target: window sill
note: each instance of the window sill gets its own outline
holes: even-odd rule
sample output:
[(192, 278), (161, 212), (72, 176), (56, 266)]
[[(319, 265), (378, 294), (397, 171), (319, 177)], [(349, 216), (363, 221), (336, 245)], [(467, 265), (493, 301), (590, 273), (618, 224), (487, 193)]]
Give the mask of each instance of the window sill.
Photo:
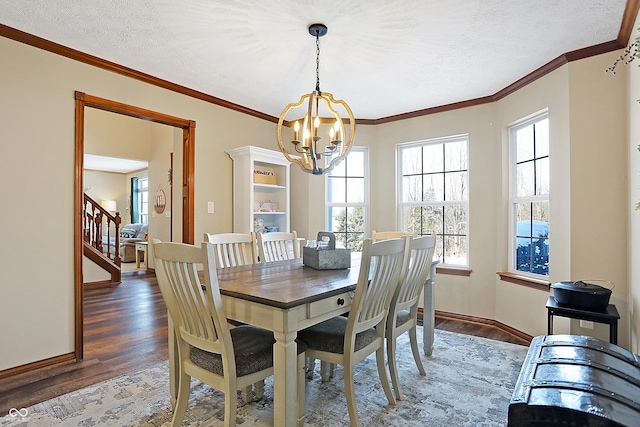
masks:
[(449, 275), (462, 276), (469, 277), (471, 274), (472, 270), (465, 268), (460, 268), (446, 267), (436, 266), (436, 273), (439, 274)]
[(501, 280), (504, 281), (536, 289), (546, 291), (548, 292), (550, 290), (550, 286), (549, 282), (542, 280), (529, 277), (509, 272), (498, 272), (497, 274), (499, 275)]

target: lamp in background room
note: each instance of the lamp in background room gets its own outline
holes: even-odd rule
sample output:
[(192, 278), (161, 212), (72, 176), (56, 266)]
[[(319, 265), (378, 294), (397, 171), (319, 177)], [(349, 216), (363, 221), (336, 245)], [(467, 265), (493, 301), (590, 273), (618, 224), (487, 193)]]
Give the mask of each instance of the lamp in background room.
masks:
[[(321, 91), (319, 76), (319, 38), (327, 34), (327, 27), (323, 24), (316, 23), (308, 27), (309, 33), (316, 38), (316, 86), (313, 92), (303, 95), (297, 103), (289, 104), (283, 111), (279, 119), (277, 130), (277, 136), (280, 149), (287, 159), (300, 165), (303, 171), (317, 175), (321, 175), (329, 171), (346, 157), (352, 147), (355, 130), (355, 120), (350, 108), (345, 101), (334, 99), (331, 93)], [(293, 140), (285, 144), (282, 135), (283, 126), (289, 127), (293, 124)], [(326, 134), (328, 143), (324, 144), (320, 135), (320, 126), (323, 122), (329, 124)], [(343, 119), (340, 115), (340, 110), (348, 116), (350, 131), (348, 136), (345, 131)], [(286, 118), (290, 110), (292, 117)], [(296, 113), (295, 109), (304, 106)]]
[(111, 213), (113, 213), (117, 211), (117, 207), (116, 202), (115, 200), (102, 200), (101, 203), (101, 207), (107, 211)]

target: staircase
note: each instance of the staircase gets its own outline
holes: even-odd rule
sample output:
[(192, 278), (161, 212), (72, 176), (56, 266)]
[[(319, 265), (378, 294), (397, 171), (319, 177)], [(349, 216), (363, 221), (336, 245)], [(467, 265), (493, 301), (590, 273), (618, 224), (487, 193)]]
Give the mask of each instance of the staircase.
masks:
[(116, 212), (114, 217), (98, 203), (85, 193), (83, 205), (83, 247), (84, 255), (110, 274), (112, 283), (121, 283), (121, 261), (119, 252), (120, 244), (120, 238), (119, 229), (121, 221), (120, 213)]

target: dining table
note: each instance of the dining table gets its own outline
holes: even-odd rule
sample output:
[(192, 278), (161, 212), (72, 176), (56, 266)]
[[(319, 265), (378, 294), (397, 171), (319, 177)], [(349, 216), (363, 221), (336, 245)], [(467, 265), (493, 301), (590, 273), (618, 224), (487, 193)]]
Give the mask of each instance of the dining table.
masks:
[[(297, 348), (296, 339), (298, 331), (331, 318), (349, 312), (358, 279), (361, 253), (352, 251), (351, 268), (331, 270), (317, 270), (304, 265), (302, 258), (243, 266), (220, 268), (216, 270), (226, 316), (230, 320), (263, 328), (273, 332), (275, 340), (273, 351), (274, 369), (273, 391), (274, 409), (274, 426), (291, 427), (304, 423), (304, 415), (298, 420), (297, 404), (299, 391), (297, 381)], [(170, 390), (172, 403), (177, 395), (176, 364), (178, 360), (173, 325), (169, 318), (169, 344)], [(423, 313), (433, 315), (433, 298), (432, 283), (425, 283), (425, 294), (429, 297)], [(432, 349), (433, 335), (433, 331), (422, 336), (431, 343), (424, 342), (425, 352)], [(432, 319), (429, 327), (434, 328)], [(433, 263), (432, 273), (436, 270)]]

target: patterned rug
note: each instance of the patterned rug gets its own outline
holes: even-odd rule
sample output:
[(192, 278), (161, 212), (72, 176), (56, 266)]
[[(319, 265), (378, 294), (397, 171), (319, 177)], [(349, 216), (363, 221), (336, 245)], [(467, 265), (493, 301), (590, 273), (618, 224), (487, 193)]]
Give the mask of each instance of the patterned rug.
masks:
[[(528, 348), (492, 340), (436, 330), (433, 357), (422, 357), (427, 374), (424, 378), (419, 375), (410, 350), (407, 333), (398, 339), (398, 369), (405, 399), (389, 406), (379, 382), (374, 356), (369, 357), (355, 367), (356, 400), (362, 426), (506, 426), (509, 401)], [(172, 414), (169, 398), (167, 361), (146, 369), (112, 379), (27, 408), (17, 409), (0, 419), (0, 426), (169, 426)], [(336, 367), (334, 379), (322, 384), (319, 373), (319, 362), (316, 362), (316, 371), (306, 385), (307, 412), (306, 425), (319, 427), (350, 426), (345, 397), (342, 366)], [(221, 393), (193, 379), (190, 398), (183, 425), (196, 426), (222, 426), (224, 398)], [(239, 426), (273, 426), (273, 377), (266, 380), (264, 398), (238, 408), (236, 421)], [(419, 345), (422, 350), (421, 333), (419, 329)]]

